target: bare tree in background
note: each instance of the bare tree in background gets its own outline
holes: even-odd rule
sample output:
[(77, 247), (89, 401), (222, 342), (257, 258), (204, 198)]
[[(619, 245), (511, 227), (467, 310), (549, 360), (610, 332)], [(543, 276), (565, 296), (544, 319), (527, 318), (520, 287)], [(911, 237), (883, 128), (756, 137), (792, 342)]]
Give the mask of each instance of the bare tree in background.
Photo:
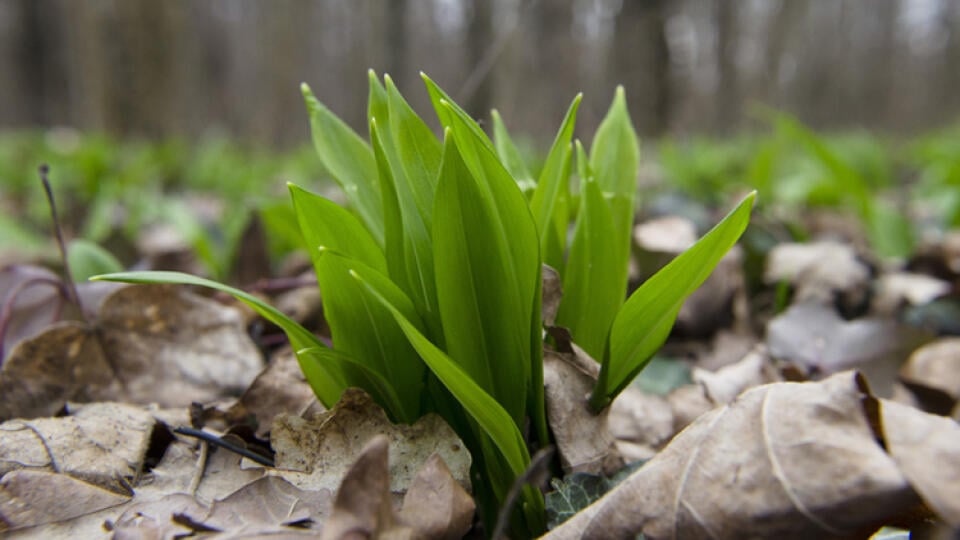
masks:
[(621, 11), (615, 25), (613, 60), (611, 74), (624, 84), (630, 108), (638, 132), (643, 135), (660, 135), (666, 130), (670, 113), (669, 72), (670, 57), (665, 34), (665, 0), (624, 0)]

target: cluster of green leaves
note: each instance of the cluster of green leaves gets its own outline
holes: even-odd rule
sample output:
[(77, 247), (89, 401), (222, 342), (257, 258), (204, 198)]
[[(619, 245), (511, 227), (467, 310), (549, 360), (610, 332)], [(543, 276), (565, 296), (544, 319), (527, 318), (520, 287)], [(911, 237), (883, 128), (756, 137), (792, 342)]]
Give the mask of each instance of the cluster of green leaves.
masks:
[[(541, 274), (543, 260), (560, 269), (566, 290), (557, 321), (570, 327), (575, 340), (603, 362), (591, 404), (599, 411), (641, 370), (665, 339), (684, 299), (698, 286), (746, 228), (753, 200), (752, 194), (700, 241), (625, 300), (638, 159), (637, 142), (621, 89), (587, 151), (572, 139), (579, 96), (575, 98), (536, 181), (526, 170), (499, 116), (494, 114), (495, 143), (440, 87), (423, 77), (444, 134), (441, 140), (411, 108), (388, 76), (382, 82), (370, 72), (369, 142), (359, 136), (303, 87), (316, 149), (326, 169), (338, 181), (353, 211), (295, 185), (289, 185), (296, 217), (314, 265), (333, 342), (332, 349), (270, 306), (241, 291), (188, 275), (168, 273), (132, 273), (101, 276), (118, 281), (194, 283), (230, 292), (286, 331), (308, 380), (325, 406), (332, 406), (346, 387), (363, 387), (398, 421), (411, 422), (432, 411), (441, 414), (462, 437), (474, 456), (475, 488), (488, 525), (516, 479), (531, 463), (525, 430), (541, 447), (551, 442), (545, 414), (542, 359)], [(512, 516), (513, 529), (523, 536), (539, 533), (544, 527), (543, 499), (538, 490), (526, 485), (522, 490), (520, 511)], [(569, 188), (575, 155), (580, 191), (576, 199)], [(574, 232), (567, 245), (572, 215)]]
[[(159, 142), (117, 140), (112, 138), (60, 128), (45, 132), (14, 132), (0, 135), (0, 190), (3, 194), (4, 212), (0, 213), (0, 249), (12, 249), (28, 255), (48, 252), (51, 244), (49, 207), (42, 191), (37, 189), (37, 165), (49, 163), (62, 221), (71, 236), (95, 243), (125, 241), (133, 245), (146, 227), (156, 224), (175, 225), (209, 275), (222, 279), (227, 275), (241, 236), (251, 217), (259, 211), (268, 227), (275, 256), (299, 247), (299, 232), (283, 235), (283, 224), (292, 216), (282, 190), (266, 188), (279, 184), (270, 180), (280, 178), (314, 185), (326, 174), (309, 146), (280, 154), (246, 148), (222, 139), (207, 139), (196, 145), (173, 139)], [(187, 200), (196, 197), (213, 200), (231, 210), (214, 219), (199, 215)]]

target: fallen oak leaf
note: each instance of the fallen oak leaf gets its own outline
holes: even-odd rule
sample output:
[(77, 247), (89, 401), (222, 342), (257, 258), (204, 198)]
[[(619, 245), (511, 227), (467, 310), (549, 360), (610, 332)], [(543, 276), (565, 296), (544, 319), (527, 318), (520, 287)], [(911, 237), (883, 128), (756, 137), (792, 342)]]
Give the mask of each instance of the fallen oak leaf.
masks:
[[(571, 343), (573, 352), (565, 353), (545, 350), (543, 363), (546, 406), (549, 425), (554, 436), (564, 471), (573, 472), (610, 473), (622, 467), (623, 463), (614, 446), (614, 438), (608, 427), (609, 407), (596, 415), (589, 406), (590, 393), (596, 384), (596, 372), (590, 374), (590, 364), (597, 364), (583, 351)], [(585, 365), (587, 372), (580, 368)]]
[(809, 302), (792, 305), (787, 311), (770, 321), (767, 327), (766, 343), (773, 358), (791, 363), (818, 377), (856, 368), (866, 374), (879, 395), (887, 398), (891, 393), (903, 357), (933, 337), (926, 332), (891, 319), (875, 318), (863, 318), (847, 321), (840, 317), (833, 308), (816, 303)]
[(332, 409), (306, 419), (293, 415), (281, 415), (275, 419), (271, 433), (271, 445), (275, 452), (274, 460), (276, 469), (268, 473), (281, 476), (300, 488), (309, 490), (324, 489), (335, 490), (365, 443), (375, 435), (386, 434), (397, 457), (390, 464), (390, 485), (395, 493), (403, 494), (412, 483), (418, 469), (436, 452), (442, 457), (459, 484), (469, 489), (471, 457), (464, 444), (448, 424), (436, 414), (428, 414), (411, 425), (397, 425), (390, 422), (382, 408), (360, 389), (349, 388), (343, 392), (339, 402)]
[(433, 454), (422, 466), (404, 497), (403, 505), (400, 514), (402, 520), (409, 524), (425, 538), (440, 540), (454, 540), (462, 538), (471, 528), (476, 507), (474, 500), (454, 478), (446, 464), (438, 454)]
[(648, 538), (833, 538), (868, 533), (884, 522), (919, 503), (918, 496), (890, 455), (882, 448), (864, 410), (864, 402), (873, 399), (861, 375), (847, 371), (816, 383), (775, 383), (748, 390), (730, 405), (705, 413), (638, 471), (589, 507), (546, 535), (547, 539), (598, 538), (632, 538), (641, 532)]
[(385, 436), (377, 435), (367, 443), (345, 476), (338, 490), (329, 519), (324, 524), (321, 540), (346, 540), (388, 537), (395, 540), (420, 538), (411, 527), (404, 525), (393, 508), (392, 496), (390, 492), (388, 455), (389, 441)]
[(917, 409), (887, 400), (880, 400), (881, 407), (883, 439), (889, 452), (911, 484), (930, 507), (954, 529), (960, 529), (960, 426), (952, 419), (925, 413)]
[(191, 293), (182, 288), (167, 286), (129, 286), (118, 289), (105, 299), (95, 323), (64, 322), (18, 344), (0, 370), (0, 420), (50, 416), (60, 411), (67, 401), (125, 401), (137, 403), (157, 403), (166, 407), (184, 406), (194, 401), (209, 401), (224, 394), (238, 392), (247, 387), (259, 371), (261, 361), (259, 353), (247, 334), (237, 311)]
[(938, 414), (949, 414), (960, 400), (960, 337), (944, 337), (921, 347), (912, 353), (907, 361), (901, 368), (899, 374), (900, 381), (923, 403), (926, 410)]
[(43, 418), (31, 420), (11, 420), (0, 424), (0, 477), (15, 470), (43, 471), (69, 475), (117, 493), (124, 493), (127, 486), (135, 484), (140, 473), (156, 422), (150, 413), (141, 407), (112, 403), (98, 403), (81, 407), (70, 416), (59, 418)]
[(0, 481), (0, 531), (38, 526), (50, 523), (64, 521), (125, 503), (130, 500), (130, 496), (116, 493), (67, 475), (44, 471), (18, 470), (6, 474)]

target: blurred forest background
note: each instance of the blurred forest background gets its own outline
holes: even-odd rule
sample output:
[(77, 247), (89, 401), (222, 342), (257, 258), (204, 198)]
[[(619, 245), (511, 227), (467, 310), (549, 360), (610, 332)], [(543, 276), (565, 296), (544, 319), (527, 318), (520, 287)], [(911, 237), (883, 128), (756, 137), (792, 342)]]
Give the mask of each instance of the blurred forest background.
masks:
[(511, 0), (204, 0), (0, 0), (0, 129), (62, 125), (120, 135), (199, 137), (213, 132), (276, 148), (287, 148), (310, 140), (298, 82), (309, 82), (319, 98), (361, 132), (365, 132), (366, 68), (389, 73), (419, 112), (430, 111), (417, 72), (425, 71), (479, 118), (497, 106), (511, 130), (549, 141), (573, 95), (585, 92), (577, 130), (592, 131), (609, 104), (615, 85), (625, 85), (637, 130), (643, 135), (735, 132), (750, 125), (752, 105), (765, 104), (794, 114), (817, 129), (860, 127), (907, 134), (953, 122), (960, 109), (960, 0)]

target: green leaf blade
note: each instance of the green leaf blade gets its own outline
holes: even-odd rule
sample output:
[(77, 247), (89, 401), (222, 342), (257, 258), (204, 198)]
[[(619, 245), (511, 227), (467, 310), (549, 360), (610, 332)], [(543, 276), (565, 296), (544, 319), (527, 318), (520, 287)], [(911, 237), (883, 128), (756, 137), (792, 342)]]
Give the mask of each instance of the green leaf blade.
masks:
[(453, 137), (448, 135), (436, 198), (434, 240), (437, 287), (447, 352), (484, 390), (494, 396), (511, 415), (516, 425), (521, 426), (526, 411), (527, 383), (529, 379), (529, 323), (530, 307), (524, 305), (524, 299), (533, 301), (533, 290), (528, 294), (515, 274), (501, 213), (491, 189), (474, 176), (463, 161)]
[(737, 241), (747, 226), (756, 194), (754, 192), (745, 197), (726, 217), (697, 242), (649, 279), (631, 295), (614, 320), (610, 333), (608, 353), (602, 365), (600, 377), (591, 400), (592, 407), (596, 410), (602, 409), (616, 396), (645, 365), (665, 340), (685, 299), (703, 283), (721, 259)]
[(522, 474), (530, 462), (530, 457), (521, 433), (508, 412), (492, 397), (486, 392), (455, 362), (435, 345), (388, 300), (375, 285), (364, 281), (362, 276), (354, 275), (355, 279), (365, 285), (368, 293), (390, 311), (412, 346), (417, 350), (420, 356), (430, 369), (490, 438), (508, 463), (514, 476)]
[[(175, 284), (205, 287), (230, 294), (253, 309), (259, 314), (282, 329), (290, 341), (295, 351), (325, 346), (317, 337), (277, 309), (258, 298), (244, 291), (210, 280), (179, 272), (163, 271), (149, 271), (147, 272), (127, 272), (99, 275), (90, 279), (94, 281), (114, 281), (143, 284)], [(298, 356), (298, 361), (307, 381), (325, 407), (331, 407), (338, 401), (343, 390), (350, 385), (344, 373), (335, 367), (318, 363)]]
[(497, 154), (505, 167), (516, 180), (521, 189), (525, 194), (535, 188), (536, 182), (528, 169), (520, 151), (514, 142), (497, 110), (492, 110), (491, 114), (493, 129), (493, 139)]
[[(419, 320), (412, 303), (402, 291), (377, 270), (359, 261), (326, 249), (320, 249), (316, 265), (325, 317), (330, 327), (334, 348), (357, 360), (359, 364), (392, 385), (394, 398), (381, 404), (388, 408), (395, 418), (411, 421), (421, 415), (420, 406), (426, 368), (415, 351), (411, 348), (390, 312), (378, 302), (371, 301), (352, 274), (362, 275), (365, 281), (375, 284), (409, 320)], [(349, 381), (356, 385), (371, 382), (368, 377), (361, 381)], [(378, 386), (377, 391), (386, 396)]]
[(386, 272), (386, 261), (382, 250), (376, 240), (354, 215), (334, 202), (292, 184), (288, 185), (300, 230), (311, 258), (315, 263), (320, 253), (318, 248), (322, 246), (350, 256), (379, 271)]
[(571, 143), (578, 108), (583, 94), (578, 94), (570, 105), (545, 162), (532, 197), (530, 205), (540, 236), (540, 248), (544, 262), (562, 273), (564, 252), (566, 245), (566, 234), (569, 218), (569, 177), (572, 154)]
[(351, 128), (328, 109), (316, 98), (308, 86), (304, 83), (301, 88), (309, 115), (314, 145), (324, 165), (337, 182), (378, 243), (382, 244), (384, 233), (382, 219), (382, 209), (374, 157), (370, 148)]
[(616, 228), (613, 215), (596, 181), (588, 180), (583, 185), (579, 211), (563, 282), (564, 293), (557, 315), (558, 324), (569, 328), (575, 342), (594, 358), (603, 359), (611, 325), (625, 298), (625, 285), (619, 286), (623, 273), (622, 262), (615, 248)]

